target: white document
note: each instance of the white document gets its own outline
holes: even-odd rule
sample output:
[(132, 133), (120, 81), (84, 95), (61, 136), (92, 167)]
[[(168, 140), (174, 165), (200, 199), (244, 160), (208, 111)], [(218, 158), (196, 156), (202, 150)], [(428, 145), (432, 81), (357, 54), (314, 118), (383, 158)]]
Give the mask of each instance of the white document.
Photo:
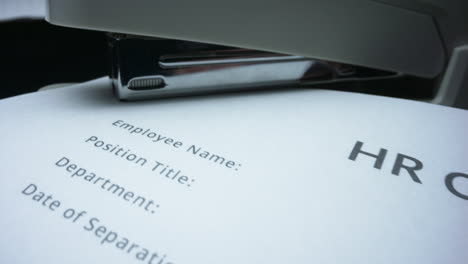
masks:
[(20, 96), (0, 101), (1, 152), (0, 157), (1, 263), (141, 263), (164, 264), (355, 263), (465, 263), (468, 258), (468, 142), (468, 112), (431, 104), (375, 96), (322, 90), (290, 90), (133, 102), (119, 102), (114, 98), (107, 79), (95, 81), (65, 88)]

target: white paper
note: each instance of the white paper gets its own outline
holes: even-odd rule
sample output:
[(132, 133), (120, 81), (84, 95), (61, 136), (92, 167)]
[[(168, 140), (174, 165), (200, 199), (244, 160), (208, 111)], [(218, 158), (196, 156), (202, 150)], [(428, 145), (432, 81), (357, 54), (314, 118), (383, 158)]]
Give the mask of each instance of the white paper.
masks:
[[(468, 180), (465, 176), (468, 172), (468, 112), (425, 103), (359, 94), (319, 90), (294, 90), (172, 99), (138, 102), (118, 102), (113, 96), (107, 80), (101, 79), (89, 83), (7, 99), (0, 102), (1, 137), (0, 202), (2, 234), (0, 241), (0, 263), (134, 263), (175, 264), (304, 263), (464, 263), (468, 258), (468, 199)], [(363, 143), (361, 150), (377, 155), (382, 148), (387, 151), (381, 169), (374, 168), (375, 158), (358, 152), (355, 161), (349, 158), (358, 141)], [(400, 166), (399, 176), (393, 174), (399, 156), (401, 165), (411, 168), (419, 161), (424, 167), (414, 171), (416, 178)], [(160, 173), (166, 164), (174, 170), (169, 176)], [(120, 197), (116, 187), (113, 183), (126, 188)], [(117, 145), (123, 149), (117, 154), (110, 151)], [(202, 151), (209, 151), (208, 158), (200, 157)], [(165, 164), (153, 171), (156, 161)], [(192, 145), (201, 151), (193, 154)]]

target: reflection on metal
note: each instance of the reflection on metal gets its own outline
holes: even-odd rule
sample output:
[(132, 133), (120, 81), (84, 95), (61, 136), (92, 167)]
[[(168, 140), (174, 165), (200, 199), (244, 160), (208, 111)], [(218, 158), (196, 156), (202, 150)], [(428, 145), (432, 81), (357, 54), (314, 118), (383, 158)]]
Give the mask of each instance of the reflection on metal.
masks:
[(198, 94), (214, 92), (233, 91), (293, 85), (297, 86), (311, 84), (350, 81), (383, 78), (392, 78), (399, 75), (395, 73), (373, 70), (366, 68), (296, 56), (198, 43), (184, 41), (142, 38), (117, 34), (109, 35), (112, 64), (111, 78), (118, 97), (124, 100), (133, 100)]

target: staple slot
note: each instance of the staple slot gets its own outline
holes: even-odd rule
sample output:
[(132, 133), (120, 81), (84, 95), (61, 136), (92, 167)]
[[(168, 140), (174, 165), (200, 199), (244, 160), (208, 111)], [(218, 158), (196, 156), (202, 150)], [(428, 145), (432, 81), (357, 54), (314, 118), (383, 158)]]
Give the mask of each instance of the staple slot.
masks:
[(210, 51), (205, 51), (186, 53), (161, 55), (159, 63), (159, 67), (166, 69), (186, 67), (195, 67), (225, 64), (273, 63), (278, 62), (300, 61), (311, 60), (301, 56), (287, 55), (267, 52), (248, 50), (240, 49), (238, 50)]

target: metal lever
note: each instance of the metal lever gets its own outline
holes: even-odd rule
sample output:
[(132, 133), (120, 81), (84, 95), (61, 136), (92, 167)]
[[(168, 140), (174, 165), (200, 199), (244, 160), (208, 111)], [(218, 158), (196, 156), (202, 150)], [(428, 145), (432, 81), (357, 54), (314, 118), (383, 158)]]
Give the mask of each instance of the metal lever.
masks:
[(236, 91), (284, 86), (300, 86), (310, 84), (374, 79), (379, 78), (392, 78), (400, 75), (396, 73), (372, 70), (365, 68), (330, 62), (311, 59), (305, 57), (229, 47), (176, 40), (145, 38), (130, 35), (110, 34), (109, 39), (111, 50), (112, 64), (111, 77), (117, 96), (123, 100), (133, 100), (191, 95), (218, 92)]

